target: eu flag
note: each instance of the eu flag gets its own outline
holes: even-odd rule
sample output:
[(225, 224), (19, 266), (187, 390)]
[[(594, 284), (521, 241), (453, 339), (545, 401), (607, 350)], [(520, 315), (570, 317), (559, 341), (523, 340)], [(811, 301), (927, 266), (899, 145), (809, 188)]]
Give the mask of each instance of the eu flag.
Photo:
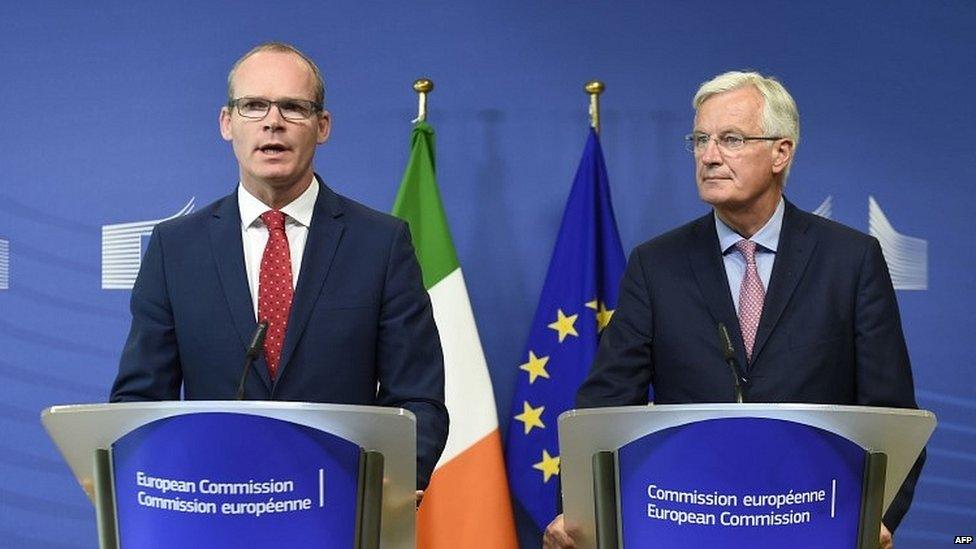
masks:
[(506, 447), (508, 477), (513, 494), (541, 531), (555, 515), (559, 468), (557, 416), (573, 406), (575, 393), (589, 371), (601, 333), (609, 322), (617, 303), (618, 287), (625, 265), (625, 259), (612, 208), (607, 173), (598, 135), (591, 128), (563, 216), (559, 233), (522, 358), (512, 404)]

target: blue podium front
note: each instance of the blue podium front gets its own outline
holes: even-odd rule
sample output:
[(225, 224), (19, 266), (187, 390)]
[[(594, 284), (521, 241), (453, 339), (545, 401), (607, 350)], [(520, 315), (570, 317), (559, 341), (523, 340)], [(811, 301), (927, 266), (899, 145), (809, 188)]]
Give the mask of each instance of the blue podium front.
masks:
[(257, 415), (213, 412), (180, 415), (147, 423), (117, 440), (111, 449), (119, 544), (124, 548), (193, 547), (286, 547), (290, 548), (351, 547), (355, 546), (362, 448), (353, 442), (307, 426)]
[(857, 548), (867, 452), (860, 445), (826, 430), (794, 422), (766, 418), (744, 417), (699, 421), (657, 431), (623, 445), (617, 452), (619, 519), (622, 547), (692, 547), (761, 548), (806, 547)]

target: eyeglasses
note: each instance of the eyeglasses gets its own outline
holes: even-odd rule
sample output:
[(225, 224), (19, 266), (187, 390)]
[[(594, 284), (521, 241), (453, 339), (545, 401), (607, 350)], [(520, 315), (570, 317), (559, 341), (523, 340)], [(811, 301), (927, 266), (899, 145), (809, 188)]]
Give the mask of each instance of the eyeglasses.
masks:
[(769, 136), (744, 136), (740, 134), (732, 133), (724, 133), (715, 137), (705, 133), (695, 132), (684, 137), (687, 150), (696, 154), (702, 153), (707, 147), (709, 142), (714, 139), (720, 150), (727, 152), (732, 152), (737, 151), (743, 148), (747, 142), (754, 141), (775, 141), (784, 138)]
[(294, 121), (307, 120), (323, 109), (312, 101), (297, 99), (284, 99), (276, 101), (260, 97), (242, 97), (229, 101), (228, 107), (236, 107), (238, 113), (244, 118), (260, 120), (267, 116), (272, 106), (277, 106), (282, 117), (287, 120)]

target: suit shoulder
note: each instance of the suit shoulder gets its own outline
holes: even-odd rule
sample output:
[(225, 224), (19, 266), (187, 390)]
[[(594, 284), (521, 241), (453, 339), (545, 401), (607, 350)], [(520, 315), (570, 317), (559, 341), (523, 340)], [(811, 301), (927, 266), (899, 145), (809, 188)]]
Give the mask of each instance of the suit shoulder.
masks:
[(373, 209), (357, 201), (336, 193), (335, 192), (336, 199), (341, 208), (347, 223), (353, 225), (361, 224), (367, 226), (374, 231), (378, 230), (384, 233), (398, 233), (406, 222), (390, 214)]
[(171, 234), (183, 234), (188, 232), (199, 231), (205, 228), (207, 221), (212, 218), (215, 213), (225, 205), (225, 201), (234, 199), (234, 195), (228, 195), (217, 200), (197, 210), (190, 213), (165, 220), (156, 225), (156, 231), (160, 233)]
[(817, 233), (821, 242), (834, 243), (848, 247), (855, 247), (860, 249), (874, 245), (878, 241), (875, 237), (861, 231), (838, 222), (824, 217), (797, 209), (793, 212), (801, 222), (806, 224)]
[(648, 240), (634, 248), (633, 253), (643, 257), (660, 254), (670, 254), (686, 248), (695, 235), (702, 231), (714, 226), (713, 215), (710, 213)]

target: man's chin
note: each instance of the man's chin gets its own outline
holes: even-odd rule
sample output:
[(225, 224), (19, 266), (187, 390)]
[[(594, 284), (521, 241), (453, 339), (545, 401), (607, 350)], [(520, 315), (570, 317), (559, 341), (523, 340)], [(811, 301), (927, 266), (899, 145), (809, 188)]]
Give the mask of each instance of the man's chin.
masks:
[(728, 200), (727, 194), (717, 187), (711, 186), (699, 186), (699, 197), (701, 201), (710, 205), (715, 206), (721, 205)]
[(272, 169), (258, 170), (253, 173), (253, 177), (264, 184), (273, 187), (289, 187), (295, 184), (302, 179), (301, 174), (290, 168), (283, 166), (278, 167), (272, 166)]
[(248, 179), (256, 186), (277, 191), (286, 191), (297, 186), (307, 183), (311, 179), (310, 175), (307, 179), (303, 174), (297, 174), (291, 171), (284, 172), (272, 171), (264, 171), (255, 173), (253, 171)]

